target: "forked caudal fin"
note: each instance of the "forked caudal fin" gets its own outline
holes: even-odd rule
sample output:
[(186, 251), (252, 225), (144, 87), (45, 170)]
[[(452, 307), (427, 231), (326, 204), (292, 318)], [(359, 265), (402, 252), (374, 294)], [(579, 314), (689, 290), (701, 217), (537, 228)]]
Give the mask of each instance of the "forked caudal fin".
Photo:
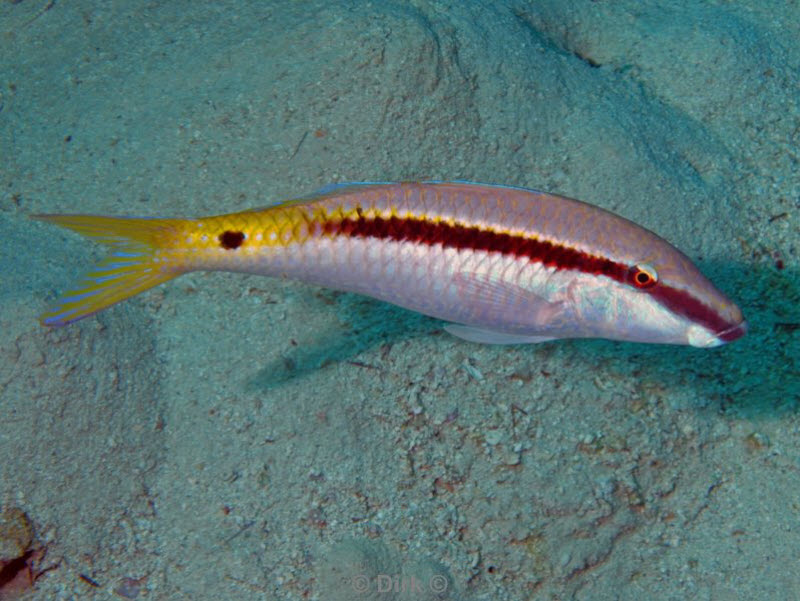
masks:
[(155, 253), (173, 239), (181, 220), (154, 218), (124, 218), (83, 215), (33, 215), (33, 219), (49, 222), (72, 230), (88, 238), (112, 247), (112, 252), (81, 280), (76, 287), (63, 294), (52, 308), (40, 316), (42, 325), (53, 326), (63, 326), (93, 314), (112, 305), (180, 275), (183, 271), (159, 262)]

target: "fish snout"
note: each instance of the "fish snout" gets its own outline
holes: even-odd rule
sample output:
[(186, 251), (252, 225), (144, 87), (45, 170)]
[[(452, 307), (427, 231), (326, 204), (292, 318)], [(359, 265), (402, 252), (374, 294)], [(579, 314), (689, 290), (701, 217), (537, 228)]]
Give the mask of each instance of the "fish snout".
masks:
[(719, 331), (713, 332), (697, 324), (691, 326), (688, 331), (687, 341), (691, 346), (701, 348), (714, 348), (728, 343), (738, 339), (745, 335), (748, 329), (748, 324), (743, 318), (742, 320)]
[(748, 323), (743, 318), (739, 323), (734, 325), (715, 334), (715, 337), (723, 343), (731, 342), (744, 336), (748, 330)]

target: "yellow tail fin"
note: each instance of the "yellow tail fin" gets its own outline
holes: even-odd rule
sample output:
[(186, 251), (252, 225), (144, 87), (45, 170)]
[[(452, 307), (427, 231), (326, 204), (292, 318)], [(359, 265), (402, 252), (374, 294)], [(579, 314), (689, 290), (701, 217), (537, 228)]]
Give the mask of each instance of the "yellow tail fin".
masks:
[(73, 289), (65, 293), (50, 310), (41, 315), (40, 322), (47, 326), (62, 326), (81, 319), (146, 290), (180, 275), (183, 271), (159, 261), (155, 254), (158, 249), (166, 247), (175, 238), (177, 226), (182, 223), (179, 219), (122, 218), (81, 215), (35, 215), (31, 218), (56, 224), (74, 231), (89, 238), (112, 247), (112, 254), (102, 261)]

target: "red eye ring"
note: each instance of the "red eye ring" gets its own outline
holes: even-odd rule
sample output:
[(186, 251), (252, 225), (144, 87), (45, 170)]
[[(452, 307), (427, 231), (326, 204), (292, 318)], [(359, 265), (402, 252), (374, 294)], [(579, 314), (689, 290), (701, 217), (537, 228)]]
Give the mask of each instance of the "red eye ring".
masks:
[(657, 272), (651, 266), (644, 264), (638, 264), (631, 267), (628, 274), (628, 279), (631, 284), (638, 289), (646, 289), (650, 288), (656, 284), (658, 280)]

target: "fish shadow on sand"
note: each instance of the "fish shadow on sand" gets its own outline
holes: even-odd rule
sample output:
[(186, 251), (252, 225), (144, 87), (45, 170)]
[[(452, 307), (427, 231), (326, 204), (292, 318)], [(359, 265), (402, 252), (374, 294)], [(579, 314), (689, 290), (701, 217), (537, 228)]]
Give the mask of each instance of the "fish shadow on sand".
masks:
[(337, 314), (345, 316), (345, 328), (339, 336), (327, 336), (316, 345), (293, 347), (289, 352), (263, 366), (247, 385), (250, 390), (268, 390), (296, 378), (301, 378), (333, 363), (355, 360), (362, 352), (386, 344), (394, 344), (403, 340), (442, 332), (443, 322), (402, 308), (354, 294), (344, 293), (334, 293), (335, 302), (338, 307)]

